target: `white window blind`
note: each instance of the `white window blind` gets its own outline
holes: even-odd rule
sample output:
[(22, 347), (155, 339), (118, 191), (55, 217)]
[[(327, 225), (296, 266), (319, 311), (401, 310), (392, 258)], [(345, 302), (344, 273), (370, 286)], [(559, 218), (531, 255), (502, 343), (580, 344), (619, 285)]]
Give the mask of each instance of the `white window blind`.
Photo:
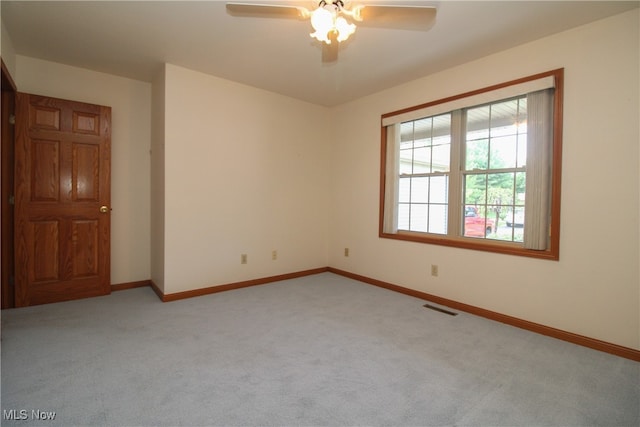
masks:
[(528, 133), (526, 179), (526, 192), (524, 242), (525, 249), (546, 250), (548, 246), (549, 234), (549, 217), (552, 156), (553, 130), (553, 90), (543, 90), (531, 93), (527, 95), (528, 107)]

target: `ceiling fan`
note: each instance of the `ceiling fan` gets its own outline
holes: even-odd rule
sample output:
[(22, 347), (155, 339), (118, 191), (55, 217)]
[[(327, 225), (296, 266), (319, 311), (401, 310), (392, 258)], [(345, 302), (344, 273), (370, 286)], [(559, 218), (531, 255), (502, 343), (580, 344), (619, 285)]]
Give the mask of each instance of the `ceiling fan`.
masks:
[(226, 7), (229, 14), (233, 16), (282, 18), (309, 19), (314, 31), (310, 35), (322, 43), (322, 62), (333, 62), (337, 60), (339, 43), (346, 40), (356, 29), (356, 25), (374, 27), (424, 31), (429, 30), (435, 21), (436, 8), (429, 6), (406, 6), (360, 5), (346, 6), (342, 0), (321, 0), (315, 9), (311, 10), (304, 7), (291, 5), (234, 3), (227, 3)]

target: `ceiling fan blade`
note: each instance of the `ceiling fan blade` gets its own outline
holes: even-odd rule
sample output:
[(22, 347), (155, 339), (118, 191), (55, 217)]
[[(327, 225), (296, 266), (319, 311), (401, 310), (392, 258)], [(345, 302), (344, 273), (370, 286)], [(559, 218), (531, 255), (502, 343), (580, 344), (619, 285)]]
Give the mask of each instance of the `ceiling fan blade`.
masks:
[(357, 23), (358, 26), (368, 27), (389, 28), (426, 31), (430, 29), (435, 22), (437, 9), (433, 7), (417, 6), (384, 6), (364, 5), (358, 7), (359, 11), (358, 13), (359, 17), (362, 21)]
[(256, 17), (289, 18), (305, 19), (310, 16), (309, 10), (303, 7), (296, 6), (280, 5), (257, 4), (239, 3), (227, 3), (226, 8), (229, 14), (233, 16)]
[(327, 63), (336, 62), (338, 58), (339, 43), (337, 40), (338, 34), (334, 30), (327, 35), (332, 44), (322, 43), (322, 62)]

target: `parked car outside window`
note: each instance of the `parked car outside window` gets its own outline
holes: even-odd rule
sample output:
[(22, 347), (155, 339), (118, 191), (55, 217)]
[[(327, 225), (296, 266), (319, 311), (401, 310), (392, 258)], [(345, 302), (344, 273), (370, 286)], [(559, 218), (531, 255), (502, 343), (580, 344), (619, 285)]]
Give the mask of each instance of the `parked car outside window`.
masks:
[(508, 227), (524, 227), (524, 209), (518, 209), (516, 210), (507, 212), (505, 220)]
[(479, 215), (477, 208), (470, 206), (465, 206), (465, 216), (464, 237), (485, 237), (495, 231), (495, 221)]

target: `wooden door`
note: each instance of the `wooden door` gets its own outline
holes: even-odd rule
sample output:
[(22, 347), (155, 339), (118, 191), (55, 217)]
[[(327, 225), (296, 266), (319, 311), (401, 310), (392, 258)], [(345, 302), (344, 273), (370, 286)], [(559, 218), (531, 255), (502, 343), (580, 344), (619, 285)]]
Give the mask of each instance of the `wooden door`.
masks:
[(15, 184), (15, 257), (16, 261), (15, 298), (18, 307), (110, 294), (110, 134), (111, 108), (21, 93), (17, 93), (16, 113)]

